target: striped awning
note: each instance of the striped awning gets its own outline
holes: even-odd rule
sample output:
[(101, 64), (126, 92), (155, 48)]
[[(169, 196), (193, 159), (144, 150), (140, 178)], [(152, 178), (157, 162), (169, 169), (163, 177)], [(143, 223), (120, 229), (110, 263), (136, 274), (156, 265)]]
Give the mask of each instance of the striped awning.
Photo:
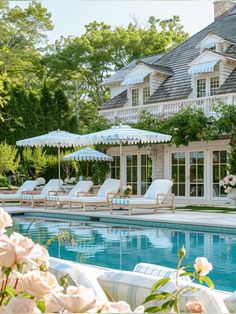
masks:
[(188, 71), (189, 74), (196, 74), (200, 73), (213, 72), (214, 70), (215, 65), (219, 62), (219, 60), (216, 60), (212, 61), (204, 63), (196, 64), (191, 66)]
[(126, 86), (126, 85), (130, 85), (139, 84), (144, 82), (144, 78), (149, 74), (145, 73), (143, 74), (129, 77), (122, 82), (121, 85)]
[(214, 41), (210, 42), (202, 43), (201, 46), (202, 49), (210, 49), (216, 47), (217, 43), (216, 41)]

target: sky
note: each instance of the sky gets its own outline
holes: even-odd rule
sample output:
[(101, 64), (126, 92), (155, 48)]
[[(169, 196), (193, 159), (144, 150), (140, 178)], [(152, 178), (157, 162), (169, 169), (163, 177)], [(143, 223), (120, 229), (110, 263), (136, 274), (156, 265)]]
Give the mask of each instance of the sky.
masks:
[[(48, 35), (49, 41), (53, 42), (63, 36), (76, 36), (81, 35), (84, 31), (84, 26), (93, 21), (103, 22), (115, 26), (125, 26), (135, 18), (141, 23), (145, 24), (150, 16), (154, 16), (157, 18), (166, 19), (170, 18), (174, 15), (179, 15), (185, 31), (192, 35), (202, 29), (213, 21), (213, 0), (185, 0), (183, 1), (153, 0), (71, 0), (45, 0), (41, 3), (51, 12), (54, 28)], [(23, 7), (27, 5), (28, 1), (13, 1), (12, 5), (19, 5)]]

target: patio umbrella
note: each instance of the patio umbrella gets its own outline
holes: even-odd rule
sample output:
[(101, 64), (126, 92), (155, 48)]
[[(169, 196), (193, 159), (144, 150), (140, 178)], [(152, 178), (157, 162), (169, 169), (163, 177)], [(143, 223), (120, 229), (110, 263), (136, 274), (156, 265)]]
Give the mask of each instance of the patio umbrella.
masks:
[[(168, 142), (172, 139), (170, 135), (154, 132), (133, 128), (127, 125), (121, 125), (112, 127), (108, 129), (101, 131), (84, 135), (75, 139), (74, 144), (80, 146), (92, 145), (101, 144), (118, 144), (120, 147), (120, 169), (122, 169), (122, 146), (124, 144), (133, 145), (131, 144), (146, 143), (157, 143)], [(122, 185), (122, 170), (120, 172), (120, 180)]]
[(60, 149), (63, 147), (70, 147), (75, 145), (74, 141), (76, 140), (74, 139), (78, 139), (79, 135), (77, 134), (70, 133), (65, 131), (57, 130), (58, 131), (53, 131), (43, 135), (26, 139), (18, 141), (15, 143), (19, 146), (23, 146), (42, 147), (46, 146), (51, 147), (57, 147), (58, 151), (58, 176), (59, 180), (61, 178), (60, 167)]
[(72, 160), (83, 161), (87, 161), (87, 178), (88, 176), (88, 161), (113, 161), (113, 157), (110, 156), (100, 152), (94, 149), (87, 147), (86, 148), (79, 150), (63, 157), (64, 160)]

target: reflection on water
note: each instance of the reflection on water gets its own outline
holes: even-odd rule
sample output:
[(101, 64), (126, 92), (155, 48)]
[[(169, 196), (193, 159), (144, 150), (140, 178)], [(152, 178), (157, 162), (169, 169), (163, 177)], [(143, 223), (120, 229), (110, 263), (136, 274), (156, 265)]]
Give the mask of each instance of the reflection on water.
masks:
[(137, 263), (144, 262), (162, 265), (174, 268), (176, 267), (178, 249), (184, 244), (187, 252), (185, 263), (192, 266), (196, 257), (201, 256), (206, 256), (213, 265), (213, 270), (210, 276), (215, 284), (216, 288), (231, 291), (236, 289), (236, 235), (228, 235), (197, 232), (158, 228), (141, 228), (93, 223), (77, 222), (60, 222), (15, 218), (14, 221), (14, 229), (19, 232), (30, 237), (36, 242), (45, 244), (46, 240), (60, 233), (65, 231), (69, 232), (74, 241), (60, 243), (56, 241), (49, 246), (49, 255), (64, 259), (123, 270), (132, 270)]

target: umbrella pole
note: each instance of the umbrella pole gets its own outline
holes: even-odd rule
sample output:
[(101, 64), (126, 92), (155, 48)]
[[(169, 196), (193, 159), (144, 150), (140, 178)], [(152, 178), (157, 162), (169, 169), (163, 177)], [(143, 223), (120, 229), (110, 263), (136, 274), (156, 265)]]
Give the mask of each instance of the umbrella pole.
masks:
[(122, 193), (123, 179), (123, 169), (122, 164), (123, 166), (122, 157), (123, 152), (122, 149), (122, 142), (120, 139), (120, 193)]
[(61, 167), (60, 159), (60, 145), (58, 145), (58, 171), (59, 185), (59, 192), (60, 190), (60, 184), (61, 174), (61, 170), (60, 167), (61, 169), (60, 165)]

